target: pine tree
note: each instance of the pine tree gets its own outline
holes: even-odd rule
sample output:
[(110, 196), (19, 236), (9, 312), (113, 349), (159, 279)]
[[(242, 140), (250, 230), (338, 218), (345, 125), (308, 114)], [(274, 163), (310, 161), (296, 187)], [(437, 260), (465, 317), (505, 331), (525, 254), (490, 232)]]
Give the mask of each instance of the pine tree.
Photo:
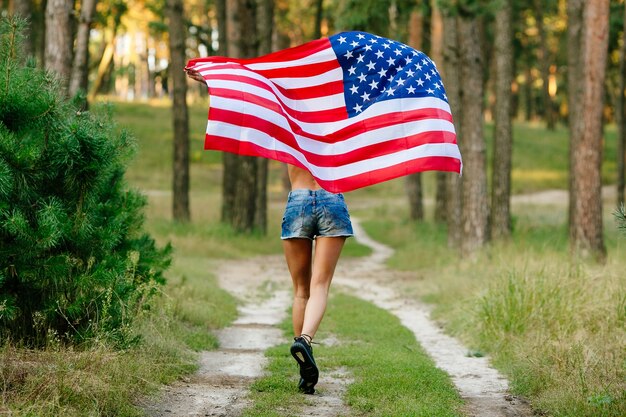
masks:
[(626, 234), (626, 209), (623, 203), (618, 208), (614, 213), (613, 213), (616, 219), (618, 226), (619, 229)]
[(157, 249), (153, 239), (143, 231), (143, 209), (147, 200), (136, 191), (129, 189), (123, 176), (134, 149), (134, 143), (127, 133), (118, 133), (109, 115), (78, 111), (65, 97), (54, 74), (19, 64), (21, 20), (6, 17), (0, 24), (0, 340), (10, 339), (31, 346), (42, 346), (49, 337), (58, 337), (69, 342), (81, 342), (95, 336), (106, 336), (122, 342), (130, 323), (159, 285), (164, 283), (163, 272), (170, 262), (170, 248)]

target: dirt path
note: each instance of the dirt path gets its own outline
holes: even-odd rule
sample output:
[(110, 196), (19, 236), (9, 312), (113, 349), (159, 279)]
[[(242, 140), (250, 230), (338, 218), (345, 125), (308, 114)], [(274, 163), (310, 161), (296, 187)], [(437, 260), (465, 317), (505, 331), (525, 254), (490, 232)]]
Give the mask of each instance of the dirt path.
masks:
[(243, 301), (239, 309), (239, 316), (233, 325), (218, 332), (220, 347), (217, 351), (201, 352), (198, 372), (190, 378), (167, 387), (160, 401), (145, 408), (147, 415), (156, 417), (201, 416), (237, 416), (249, 404), (246, 399), (248, 387), (253, 380), (261, 376), (267, 362), (264, 353), (266, 349), (283, 341), (282, 331), (275, 327), (283, 320), (291, 298), (288, 288), (284, 286), (284, 261), (278, 257), (267, 257), (261, 262), (257, 259), (253, 261), (223, 263), (217, 272), (221, 286)]
[(531, 409), (520, 399), (514, 397), (509, 394), (507, 381), (498, 371), (490, 367), (487, 359), (467, 356), (468, 350), (455, 339), (447, 335), (431, 320), (428, 307), (418, 301), (405, 298), (399, 295), (397, 281), (400, 274), (389, 270), (384, 266), (384, 262), (392, 253), (392, 249), (370, 238), (359, 225), (358, 221), (352, 221), (357, 239), (362, 244), (369, 246), (373, 249), (373, 255), (363, 260), (352, 260), (345, 262), (337, 272), (335, 283), (348, 288), (355, 295), (373, 303), (397, 316), (403, 325), (413, 332), (416, 338), (438, 367), (447, 372), (451, 377), (453, 382), (466, 402), (465, 410), (468, 416), (485, 417), (509, 417), (516, 416), (523, 417), (532, 415)]
[[(224, 262), (216, 271), (220, 285), (242, 301), (239, 318), (232, 325), (218, 333), (220, 350), (201, 353), (199, 372), (191, 377), (166, 388), (160, 402), (144, 407), (148, 415), (156, 417), (173, 416), (214, 416), (231, 417), (238, 416), (249, 403), (246, 397), (250, 383), (261, 376), (267, 361), (263, 353), (265, 349), (285, 341), (281, 331), (276, 327), (284, 318), (291, 299), (288, 274), (282, 255), (245, 260)], [(439, 367), (450, 374), (460, 393), (467, 403), (466, 411), (468, 416), (493, 417), (532, 416), (531, 411), (523, 402), (507, 394), (507, 381), (495, 370), (489, 367), (487, 358), (467, 357), (467, 350), (459, 342), (443, 333), (435, 323), (430, 320), (428, 308), (417, 301), (402, 298), (394, 290), (399, 274), (385, 268), (384, 262), (392, 254), (392, 250), (368, 237), (357, 222), (353, 222), (359, 242), (373, 248), (373, 254), (364, 259), (342, 259), (336, 271), (335, 285), (352, 294), (367, 300), (399, 317), (403, 325), (412, 331), (417, 339)], [(344, 369), (324, 371), (318, 384), (316, 395), (304, 397), (301, 416), (331, 417), (350, 414), (350, 410), (342, 401), (343, 394), (351, 381), (350, 374)]]

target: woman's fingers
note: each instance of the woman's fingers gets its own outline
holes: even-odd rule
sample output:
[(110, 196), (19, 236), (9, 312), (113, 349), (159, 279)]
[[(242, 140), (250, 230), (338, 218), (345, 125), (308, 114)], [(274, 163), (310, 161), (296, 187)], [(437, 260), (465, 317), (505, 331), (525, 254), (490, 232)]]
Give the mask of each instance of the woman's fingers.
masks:
[(197, 70), (189, 69), (185, 69), (187, 76), (192, 79), (202, 83), (205, 83), (205, 81), (203, 77)]

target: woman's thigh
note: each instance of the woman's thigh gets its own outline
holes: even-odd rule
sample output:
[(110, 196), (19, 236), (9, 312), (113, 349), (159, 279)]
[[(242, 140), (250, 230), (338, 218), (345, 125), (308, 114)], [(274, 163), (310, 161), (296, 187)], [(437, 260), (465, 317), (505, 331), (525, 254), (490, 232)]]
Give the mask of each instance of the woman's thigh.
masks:
[(312, 280), (318, 283), (325, 283), (329, 285), (333, 275), (340, 255), (346, 239), (346, 237), (316, 237), (315, 252), (313, 261)]

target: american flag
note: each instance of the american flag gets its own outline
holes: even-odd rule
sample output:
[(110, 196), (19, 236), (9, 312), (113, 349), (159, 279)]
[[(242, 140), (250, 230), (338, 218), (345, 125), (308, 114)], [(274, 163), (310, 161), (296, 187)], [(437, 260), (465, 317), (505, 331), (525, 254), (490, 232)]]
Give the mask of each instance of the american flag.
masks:
[(205, 148), (273, 159), (307, 169), (322, 187), (331, 192), (345, 192), (412, 173), (430, 170), (461, 172), (462, 164), (451, 113), (442, 81), (434, 63), (425, 54), (399, 42), (363, 32), (345, 32), (253, 59), (237, 59), (222, 57), (210, 57), (191, 60), (186, 67), (198, 71), (206, 81), (210, 96)]

